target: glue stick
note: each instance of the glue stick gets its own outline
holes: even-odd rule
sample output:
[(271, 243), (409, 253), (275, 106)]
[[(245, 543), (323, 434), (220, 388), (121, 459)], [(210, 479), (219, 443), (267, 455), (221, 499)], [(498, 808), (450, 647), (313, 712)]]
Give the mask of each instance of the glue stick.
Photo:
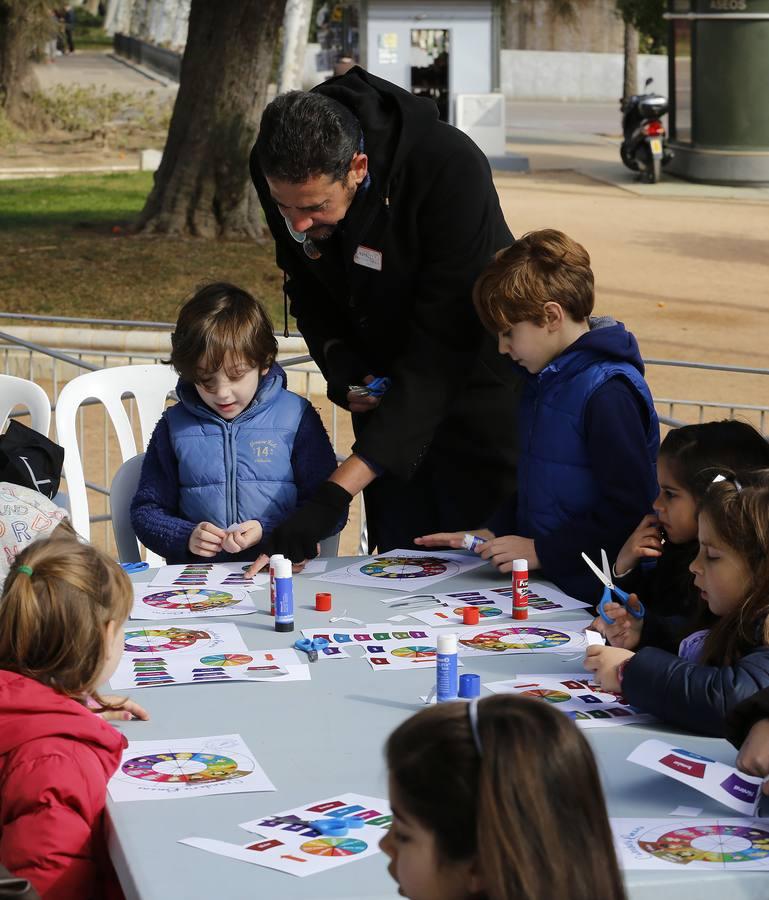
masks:
[(275, 614), (275, 570), (277, 562), (285, 557), (281, 554), (273, 554), (269, 560), (269, 578), (270, 600), (270, 613), (273, 617)]
[(290, 559), (281, 558), (276, 562), (275, 571), (275, 631), (280, 632), (290, 632), (294, 630), (294, 615), (292, 569), (292, 564)]
[(465, 550), (474, 551), (480, 546), (487, 542), (486, 539), (479, 536), (465, 533), (463, 536), (462, 546)]
[(517, 559), (513, 561), (513, 619), (528, 619), (528, 563), (526, 559)]
[(458, 676), (457, 672), (458, 662), (458, 639), (456, 634), (439, 634), (437, 640), (437, 702), (444, 702), (456, 700), (458, 692)]

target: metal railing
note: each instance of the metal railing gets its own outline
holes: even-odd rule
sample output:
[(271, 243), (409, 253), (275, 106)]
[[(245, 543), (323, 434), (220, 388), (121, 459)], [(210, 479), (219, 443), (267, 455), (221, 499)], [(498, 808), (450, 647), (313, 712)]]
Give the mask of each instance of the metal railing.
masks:
[[(0, 331), (0, 371), (41, 383), (47, 388), (54, 411), (62, 385), (83, 371), (92, 371), (116, 365), (158, 363), (167, 359), (167, 352), (103, 350), (80, 348), (53, 349)], [(78, 440), (83, 455), (88, 442), (88, 455), (92, 458), (95, 444), (103, 459), (100, 480), (89, 479), (86, 483), (92, 494), (103, 498), (103, 512), (94, 511), (90, 518), (93, 523), (107, 523), (111, 520), (108, 507), (109, 487), (114, 472), (121, 462), (106, 410), (102, 409), (100, 422), (85, 421), (99, 401), (85, 402), (78, 413)], [(701, 400), (663, 397), (654, 399), (661, 424), (672, 427), (713, 418), (742, 418), (750, 421), (764, 433), (769, 406), (735, 401)], [(170, 331), (175, 327), (171, 323), (0, 313), (0, 319), (33, 321), (39, 323)], [(647, 359), (646, 366), (682, 368), (715, 375), (769, 376), (769, 369), (661, 359)], [(312, 382), (321, 374), (309, 355), (279, 359), (283, 367), (303, 380), (303, 389), (297, 391), (309, 400), (313, 399)], [(331, 441), (338, 459), (345, 458), (340, 452), (340, 424), (338, 407), (332, 404), (326, 411)], [(364, 509), (360, 498), (357, 552), (363, 555), (368, 551)], [(126, 397), (131, 424), (136, 421), (136, 405), (132, 397)], [(102, 543), (111, 545), (111, 531), (106, 525)], [(15, 413), (22, 417), (27, 413)]]

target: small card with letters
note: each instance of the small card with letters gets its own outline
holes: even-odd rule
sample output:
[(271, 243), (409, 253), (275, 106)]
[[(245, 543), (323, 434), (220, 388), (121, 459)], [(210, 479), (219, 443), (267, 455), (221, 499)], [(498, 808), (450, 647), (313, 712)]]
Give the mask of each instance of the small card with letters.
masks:
[(353, 258), (355, 263), (364, 267), (378, 271), (382, 271), (382, 265), (383, 257), (382, 252), (364, 245), (359, 245), (356, 250)]

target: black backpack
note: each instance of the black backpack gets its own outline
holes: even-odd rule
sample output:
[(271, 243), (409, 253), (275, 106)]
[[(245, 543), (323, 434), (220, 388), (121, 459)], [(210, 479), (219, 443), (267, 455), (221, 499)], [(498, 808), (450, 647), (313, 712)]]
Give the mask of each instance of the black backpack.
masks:
[(0, 436), (0, 482), (5, 481), (32, 489), (51, 499), (58, 493), (64, 459), (64, 449), (40, 433), (12, 419), (6, 432)]

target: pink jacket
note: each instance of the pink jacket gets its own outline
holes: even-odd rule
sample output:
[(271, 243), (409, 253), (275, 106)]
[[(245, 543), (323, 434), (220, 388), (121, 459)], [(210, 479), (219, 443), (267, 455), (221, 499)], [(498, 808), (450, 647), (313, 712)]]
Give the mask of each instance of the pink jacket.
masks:
[(103, 824), (107, 782), (119, 764), (126, 739), (121, 733), (87, 708), (32, 679), (0, 669), (0, 861), (13, 873), (28, 879), (45, 900), (92, 900), (122, 895), (106, 851)]

